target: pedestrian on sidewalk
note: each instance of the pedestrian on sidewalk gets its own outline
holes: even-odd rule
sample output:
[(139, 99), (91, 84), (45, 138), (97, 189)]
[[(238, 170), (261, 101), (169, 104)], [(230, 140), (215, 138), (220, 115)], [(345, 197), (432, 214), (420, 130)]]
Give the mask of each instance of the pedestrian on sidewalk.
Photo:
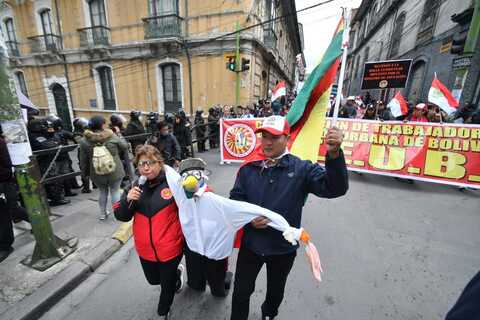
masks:
[[(312, 193), (317, 196), (325, 198), (335, 198), (344, 195), (348, 188), (348, 175), (343, 153), (340, 148), (343, 138), (342, 132), (337, 128), (329, 129), (326, 136), (327, 150), (325, 168), (318, 164), (302, 160), (288, 152), (289, 127), (284, 117), (273, 116), (266, 119), (256, 132), (262, 135), (261, 153), (239, 169), (234, 186), (230, 193), (231, 199), (244, 201), (263, 206), (282, 215), (292, 227), (300, 227), (303, 207), (308, 194)], [(254, 292), (256, 279), (263, 265), (267, 265), (267, 283), (266, 298), (262, 305), (262, 319), (273, 319), (277, 316), (279, 307), (283, 299), (286, 282), (295, 259), (297, 246), (293, 246), (282, 238), (282, 233), (267, 226), (269, 219), (257, 218), (244, 227), (244, 233), (238, 255), (232, 302), (231, 320), (248, 320), (250, 296)]]
[(178, 213), (178, 209), (166, 179), (163, 160), (160, 151), (151, 145), (144, 145), (137, 149), (134, 162), (138, 169), (139, 173), (147, 179), (143, 186), (139, 186), (137, 181), (128, 192), (124, 192), (121, 200), (113, 204), (115, 217), (121, 221), (127, 222), (133, 218), (133, 235), (136, 249), (147, 281), (152, 285), (161, 285), (161, 292), (157, 309), (158, 315), (164, 319), (168, 319), (171, 306), (173, 302), (175, 293), (183, 287), (183, 268), (180, 264), (183, 254), (184, 239), (181, 228)]
[[(109, 213), (107, 206), (108, 194), (110, 193), (112, 205), (120, 199), (120, 185), (122, 180), (125, 175), (125, 171), (119, 155), (128, 151), (128, 144), (122, 137), (118, 136), (111, 130), (106, 127), (105, 119), (101, 116), (95, 116), (90, 119), (89, 126), (89, 130), (85, 130), (84, 137), (80, 142), (80, 165), (81, 171), (86, 173), (98, 188), (100, 192), (99, 199), (100, 214), (99, 219), (104, 221)], [(94, 159), (97, 149), (101, 151), (102, 157)], [(109, 167), (103, 171), (97, 166), (102, 163)]]

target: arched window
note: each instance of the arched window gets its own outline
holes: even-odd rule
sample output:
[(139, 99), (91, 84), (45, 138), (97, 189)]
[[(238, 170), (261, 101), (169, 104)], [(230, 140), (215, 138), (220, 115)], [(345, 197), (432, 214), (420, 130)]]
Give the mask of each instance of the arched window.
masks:
[(98, 73), (101, 91), (102, 96), (103, 100), (103, 108), (106, 110), (116, 110), (116, 104), (114, 88), (111, 68), (108, 66), (102, 66), (95, 69)]
[(419, 30), (417, 37), (417, 44), (421, 44), (431, 39), (433, 36), (436, 18), (441, 1), (435, 0), (426, 0), (423, 10), (422, 17), (420, 21), (420, 25)]
[(9, 50), (9, 54), (14, 56), (18, 56), (19, 54), (18, 47), (18, 43), (17, 43), (15, 30), (14, 23), (12, 18), (8, 18), (4, 21), (6, 33), (6, 44)]
[(390, 51), (389, 56), (392, 57), (398, 54), (400, 44), (404, 27), (405, 19), (405, 12), (402, 12), (397, 18), (395, 24), (390, 43)]
[(24, 73), (19, 71), (14, 73), (15, 75), (16, 81), (18, 85), (21, 92), (27, 97), (28, 97), (28, 92), (25, 80)]

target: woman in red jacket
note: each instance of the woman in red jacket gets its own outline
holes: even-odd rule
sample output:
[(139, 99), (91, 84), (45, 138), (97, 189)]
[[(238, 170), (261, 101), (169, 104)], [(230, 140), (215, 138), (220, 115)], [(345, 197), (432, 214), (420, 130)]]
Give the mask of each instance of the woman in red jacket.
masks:
[(180, 289), (183, 281), (182, 277), (183, 266), (179, 265), (183, 254), (183, 236), (178, 216), (178, 209), (166, 180), (161, 154), (155, 147), (148, 145), (137, 147), (134, 164), (138, 167), (139, 173), (148, 179), (143, 186), (135, 186), (122, 196), (121, 200), (113, 205), (115, 217), (121, 221), (129, 221), (133, 218), (133, 235), (136, 249), (147, 281), (152, 285), (161, 285), (161, 292), (157, 312), (164, 319), (169, 319), (169, 312), (176, 291)]

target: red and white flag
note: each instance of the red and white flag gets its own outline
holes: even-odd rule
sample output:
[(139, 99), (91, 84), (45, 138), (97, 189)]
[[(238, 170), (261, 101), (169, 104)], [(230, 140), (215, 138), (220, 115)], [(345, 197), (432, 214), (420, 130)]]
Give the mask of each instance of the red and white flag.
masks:
[(406, 101), (400, 92), (399, 90), (388, 104), (387, 107), (389, 107), (391, 112), (394, 117), (397, 117), (408, 114), (408, 106)]
[(457, 100), (453, 96), (449, 90), (438, 80), (436, 76), (435, 76), (432, 83), (428, 96), (428, 101), (437, 105), (448, 114), (450, 114), (457, 111), (459, 104)]
[(272, 102), (276, 100), (282, 96), (285, 96), (286, 94), (286, 90), (285, 81), (281, 81), (283, 82), (279, 82), (272, 90), (272, 95), (271, 100)]

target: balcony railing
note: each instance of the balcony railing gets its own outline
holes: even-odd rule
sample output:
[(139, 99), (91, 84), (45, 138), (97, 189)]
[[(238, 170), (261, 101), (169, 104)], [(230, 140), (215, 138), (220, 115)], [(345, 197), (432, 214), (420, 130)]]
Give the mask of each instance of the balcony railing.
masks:
[(19, 43), (15, 41), (7, 41), (5, 42), (8, 49), (8, 53), (10, 57), (16, 57), (20, 56), (19, 45)]
[(176, 14), (167, 14), (169, 15), (156, 16), (145, 18), (143, 18), (144, 25), (145, 39), (153, 39), (171, 37), (181, 37), (183, 34), (183, 25), (184, 19)]
[(31, 53), (39, 53), (48, 51), (55, 52), (61, 50), (61, 37), (53, 34), (45, 34), (28, 38), (30, 46)]
[(264, 29), (264, 44), (267, 48), (271, 50), (276, 49), (277, 45), (277, 41), (278, 39), (273, 29), (267, 28), (269, 29)]
[(87, 47), (106, 46), (110, 46), (110, 28), (103, 26), (96, 26), (93, 27), (78, 29), (80, 36), (80, 47)]

